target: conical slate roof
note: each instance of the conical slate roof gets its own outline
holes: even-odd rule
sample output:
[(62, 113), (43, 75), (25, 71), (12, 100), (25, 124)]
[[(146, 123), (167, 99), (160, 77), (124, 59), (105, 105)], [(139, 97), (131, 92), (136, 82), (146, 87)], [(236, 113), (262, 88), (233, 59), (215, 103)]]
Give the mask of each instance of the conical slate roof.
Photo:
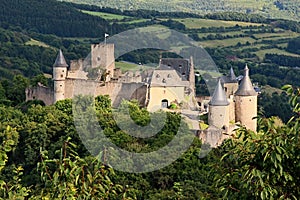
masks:
[(221, 78), (221, 82), (224, 83), (236, 83), (238, 82), (232, 67), (231, 68), (228, 75), (226, 76), (222, 76)]
[(256, 96), (257, 94), (253, 87), (252, 83), (249, 76), (249, 69), (247, 65), (246, 64), (244, 71), (244, 75), (243, 79), (242, 79), (238, 89), (235, 94), (235, 95), (242, 96)]
[(229, 77), (231, 80), (236, 82), (237, 80), (236, 81), (236, 76), (234, 72), (232, 67), (230, 68)]
[(216, 106), (225, 106), (229, 105), (229, 103), (226, 96), (225, 92), (221, 84), (221, 80), (219, 79), (216, 87), (213, 94), (212, 98), (209, 103), (209, 105)]
[(65, 59), (61, 49), (60, 49), (54, 64), (53, 67), (68, 67), (68, 66)]

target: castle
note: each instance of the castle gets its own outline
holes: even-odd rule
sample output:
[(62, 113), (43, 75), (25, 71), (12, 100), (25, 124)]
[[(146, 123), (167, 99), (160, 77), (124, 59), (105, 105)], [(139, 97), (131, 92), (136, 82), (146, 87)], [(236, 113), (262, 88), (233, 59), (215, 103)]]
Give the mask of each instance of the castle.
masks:
[(228, 76), (223, 76), (219, 79), (216, 87), (212, 97), (209, 103), (208, 121), (209, 127), (201, 132), (199, 136), (202, 140), (214, 147), (220, 145), (225, 138), (229, 137), (229, 135), (233, 133), (237, 123), (255, 132), (257, 128), (257, 97), (258, 93), (254, 89), (249, 76), (249, 69), (246, 64), (244, 71), (244, 75), (242, 79), (239, 84), (232, 68), (231, 68)]
[(192, 58), (188, 59), (174, 58), (160, 58), (159, 68), (154, 68), (143, 71), (129, 72), (122, 74), (121, 70), (115, 67), (114, 48), (113, 44), (91, 44), (91, 54), (86, 59), (72, 60), (69, 67), (61, 50), (59, 52), (53, 66), (53, 88), (48, 88), (42, 85), (26, 89), (26, 100), (38, 99), (44, 101), (47, 106), (61, 100), (71, 98), (79, 94), (86, 94), (95, 96), (102, 95), (109, 95), (112, 101), (113, 106), (117, 107), (123, 99), (129, 100), (134, 99), (138, 100), (140, 106), (145, 107), (150, 111), (155, 111), (164, 108), (168, 108), (172, 103), (176, 104), (180, 104), (190, 108), (196, 108), (193, 104), (195, 82), (194, 68)]
[[(67, 63), (61, 50), (59, 52), (53, 66), (53, 88), (49, 88), (39, 84), (38, 86), (26, 89), (26, 100), (40, 99), (44, 101), (47, 106), (61, 100), (71, 98), (77, 95), (82, 94), (97, 96), (100, 95), (108, 95), (112, 101), (112, 106), (117, 107), (121, 103), (123, 99), (129, 100), (136, 99), (142, 107), (146, 107), (150, 112), (168, 108), (173, 104), (180, 105), (181, 109), (198, 111), (199, 108), (195, 99), (195, 79), (193, 59), (169, 58), (161, 58), (158, 68), (154, 68), (142, 71), (131, 72), (131, 71), (122, 74), (121, 70), (115, 67), (114, 48), (114, 44), (104, 44), (100, 43), (91, 45), (91, 54), (85, 59), (74, 60), (70, 62), (70, 68)], [(252, 85), (249, 75), (249, 70), (246, 64), (244, 71), (244, 78), (239, 83), (231, 67), (229, 75), (220, 77), (214, 92), (208, 104), (208, 121), (209, 127), (204, 130), (200, 130), (198, 136), (205, 142), (214, 147), (220, 145), (222, 141), (232, 133), (238, 123), (256, 132), (257, 121), (255, 117), (257, 116), (257, 94)]]

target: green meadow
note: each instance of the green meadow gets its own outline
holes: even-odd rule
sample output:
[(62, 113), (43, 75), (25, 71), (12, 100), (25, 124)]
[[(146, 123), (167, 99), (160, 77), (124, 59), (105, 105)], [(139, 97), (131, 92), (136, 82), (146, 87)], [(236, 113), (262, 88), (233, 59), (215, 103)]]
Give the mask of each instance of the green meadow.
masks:
[(81, 10), (81, 12), (91, 15), (96, 16), (103, 18), (107, 20), (121, 20), (125, 18), (131, 18), (128, 16), (126, 16), (114, 14), (101, 12), (97, 12), (84, 10)]

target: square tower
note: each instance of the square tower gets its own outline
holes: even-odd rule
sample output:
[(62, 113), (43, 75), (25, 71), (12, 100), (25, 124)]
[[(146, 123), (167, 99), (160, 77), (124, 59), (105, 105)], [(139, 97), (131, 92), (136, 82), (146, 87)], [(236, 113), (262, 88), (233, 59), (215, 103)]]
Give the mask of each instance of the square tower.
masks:
[(101, 43), (99, 44), (92, 44), (91, 47), (91, 60), (92, 68), (96, 68), (99, 67), (102, 69), (106, 70), (106, 72), (110, 74), (110, 78), (114, 76), (115, 63), (114, 52), (114, 44), (111, 44)]

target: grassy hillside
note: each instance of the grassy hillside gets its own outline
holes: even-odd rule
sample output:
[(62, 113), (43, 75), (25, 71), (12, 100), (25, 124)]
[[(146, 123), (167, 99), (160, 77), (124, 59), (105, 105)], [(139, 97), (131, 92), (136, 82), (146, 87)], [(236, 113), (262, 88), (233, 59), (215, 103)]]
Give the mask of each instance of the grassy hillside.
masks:
[(187, 18), (183, 19), (173, 19), (182, 23), (189, 29), (198, 29), (203, 27), (207, 28), (208, 27), (222, 27), (220, 26), (227, 27), (231, 27), (236, 25), (243, 26), (261, 26), (262, 24), (253, 23), (247, 22), (227, 21), (219, 20), (201, 19), (195, 18)]
[[(209, 48), (228, 48), (233, 51), (238, 50), (247, 51), (257, 56), (257, 57), (261, 62), (264, 58), (265, 54), (270, 53), (298, 57), (298, 54), (291, 53), (286, 51), (287, 44), (289, 39), (300, 37), (300, 34), (292, 31), (274, 27), (272, 24), (235, 21), (230, 21), (196, 18), (173, 18), (173, 20), (182, 24), (186, 27), (183, 32), (188, 33), (197, 34), (200, 39), (199, 45)], [(147, 19), (137, 19), (129, 16), (112, 14), (101, 12), (94, 12), (82, 10), (82, 12), (97, 16), (111, 20), (118, 24), (129, 23), (133, 24), (145, 21)], [(166, 18), (157, 18), (158, 21), (166, 21)], [(222, 31), (218, 30), (222, 27)], [(126, 21), (122, 20), (126, 18)]]
[(112, 20), (116, 19), (117, 20), (121, 20), (125, 18), (127, 16), (121, 15), (113, 14), (101, 12), (96, 12), (84, 10), (81, 10), (81, 12), (91, 15), (96, 16), (103, 18), (107, 20)]
[(261, 14), (267, 17), (274, 18), (280, 18), (291, 19), (299, 21), (300, 19), (300, 0), (213, 0), (207, 1), (185, 0), (159, 0), (133, 0), (129, 1), (109, 0), (96, 1), (94, 0), (62, 0), (68, 2), (90, 4), (99, 6), (104, 7), (108, 7), (117, 8), (123, 10), (132, 10), (141, 9), (154, 10), (166, 12), (176, 12), (180, 11), (187, 12), (191, 12), (199, 14), (203, 14), (224, 11), (232, 11), (246, 13)]
[[(152, 25), (153, 28), (163, 26), (180, 31), (192, 38), (209, 51), (222, 73), (227, 71), (229, 67), (233, 67), (237, 70), (241, 70), (246, 62), (250, 65), (255, 66), (254, 74), (261, 74), (262, 76), (257, 76), (255, 80), (262, 83), (268, 83), (273, 81), (273, 86), (280, 87), (279, 80), (282, 79), (287, 83), (295, 83), (299, 84), (298, 72), (292, 72), (293, 68), (298, 67), (298, 60), (300, 56), (296, 51), (289, 51), (288, 45), (292, 39), (300, 37), (300, 31), (288, 30), (294, 26), (282, 27), (278, 26), (278, 21), (285, 22), (280, 20), (263, 20), (258, 23), (254, 23), (238, 21), (230, 21), (211, 19), (197, 18), (182, 12), (180, 16), (155, 13), (155, 21), (149, 17), (153, 11), (141, 11), (136, 15), (126, 12), (114, 12), (114, 14), (108, 13), (103, 10), (99, 12), (89, 11), (86, 5), (82, 7), (64, 3), (61, 9), (66, 10), (71, 10), (74, 14), (75, 18), (82, 19), (84, 23), (88, 23), (91, 18), (95, 23), (99, 20), (105, 25), (104, 29), (110, 27), (108, 33), (112, 36), (117, 32), (127, 29)], [(0, 44), (6, 48), (2, 48), (0, 59), (0, 70), (2, 73), (2, 77), (10, 78), (15, 74), (21, 73), (26, 76), (31, 76), (41, 73), (51, 73), (51, 66), (53, 63), (57, 49), (62, 48), (67, 60), (83, 58), (89, 53), (89, 44), (101, 41), (101, 38), (97, 39), (88, 38), (90, 34), (90, 29), (79, 29), (88, 36), (81, 36), (70, 34), (62, 38), (60, 34), (56, 33), (57, 36), (40, 34), (44, 32), (40, 30), (38, 24), (33, 21), (31, 25), (26, 24), (30, 30), (24, 31), (23, 25), (14, 29), (9, 26), (7, 32), (3, 31), (0, 40)], [(159, 60), (160, 53), (142, 51), (138, 53), (134, 52), (129, 56), (124, 56), (120, 60), (128, 61), (116, 64), (124, 71), (142, 67), (137, 65), (129, 65), (128, 62), (145, 64), (150, 63), (154, 63)], [(29, 12), (21, 14), (24, 8), (18, 6), (13, 9), (13, 13), (20, 13), (17, 16), (22, 22), (27, 20), (26, 15), (31, 16)], [(44, 21), (50, 13), (42, 9), (39, 13), (34, 13), (40, 17), (40, 22)], [(64, 29), (73, 24), (63, 19), (62, 21), (56, 21), (63, 26), (57, 27)], [(41, 7), (45, 4), (38, 4), (38, 0), (26, 0), (26, 2), (34, 2)], [(9, 24), (9, 20), (4, 18), (2, 25)], [(2, 4), (3, 8), (10, 8), (9, 4)], [(58, 2), (49, 1), (54, 5), (59, 7)], [(277, 62), (274, 55), (281, 56)], [(54, 19), (62, 15), (59, 13)], [(19, 34), (23, 37), (14, 37)], [(178, 47), (180, 50), (186, 47)], [(92, 31), (99, 31), (97, 28)], [(272, 69), (274, 72), (267, 71)], [(68, 20), (71, 16), (66, 17)], [(115, 30), (111, 29), (111, 25)], [(281, 57), (288, 56), (288, 58)]]
[[(23, 0), (24, 4), (11, 8), (19, 1), (13, 0), (12, 4), (1, 4), (2, 11), (0, 25), (4, 28), (0, 28), (0, 82), (3, 86), (8, 85), (8, 80), (13, 80), (15, 76), (21, 74), (27, 77), (33, 77), (46, 72), (51, 78), (52, 68), (58, 49), (62, 49), (68, 63), (73, 59), (85, 58), (90, 51), (90, 44), (101, 42), (103, 37), (102, 31), (108, 32), (110, 36), (128, 29), (152, 25), (152, 29), (163, 26), (179, 31), (192, 38), (205, 48), (212, 57), (221, 73), (227, 73), (229, 68), (233, 67), (237, 75), (241, 74), (246, 62), (251, 70), (251, 77), (254, 82), (261, 86), (269, 85), (275, 88), (279, 88), (285, 84), (300, 86), (300, 70), (298, 70), (300, 61), (300, 53), (298, 49), (300, 42), (300, 28), (299, 23), (285, 20), (267, 20), (263, 17), (255, 15), (225, 13), (213, 14), (211, 18), (207, 19), (194, 14), (186, 13), (161, 13), (146, 10), (122, 12), (118, 10), (112, 12), (108, 9), (88, 9), (93, 6), (82, 5), (74, 6), (73, 4), (50, 1), (46, 4), (37, 0)], [(159, 57), (173, 57), (164, 52), (154, 50), (144, 49), (125, 55), (117, 60), (116, 67), (122, 68), (122, 71), (146, 69), (149, 63), (158, 63)], [(197, 81), (196, 91), (198, 95), (205, 94), (205, 87), (200, 76)], [(32, 9), (24, 11), (30, 2), (35, 3), (40, 10), (34, 13)], [(52, 19), (50, 16), (53, 10), (59, 11)], [(185, 46), (179, 46), (177, 50), (187, 50)], [(51, 28), (53, 24), (61, 24), (55, 29)], [(102, 25), (103, 29), (98, 29), (94, 24)], [(52, 9), (41, 9), (48, 4)], [(93, 38), (95, 31), (99, 38)], [(83, 24), (88, 24), (88, 27), (81, 28)], [(163, 40), (168, 34), (160, 36)], [(74, 27), (78, 31), (72, 33)], [(54, 35), (43, 34), (52, 32)], [(215, 73), (209, 75), (216, 77)], [(10, 18), (13, 14), (16, 18)], [(78, 20), (80, 23), (72, 23)], [(206, 73), (200, 70), (200, 74)], [(141, 62), (143, 65), (136, 64)]]

